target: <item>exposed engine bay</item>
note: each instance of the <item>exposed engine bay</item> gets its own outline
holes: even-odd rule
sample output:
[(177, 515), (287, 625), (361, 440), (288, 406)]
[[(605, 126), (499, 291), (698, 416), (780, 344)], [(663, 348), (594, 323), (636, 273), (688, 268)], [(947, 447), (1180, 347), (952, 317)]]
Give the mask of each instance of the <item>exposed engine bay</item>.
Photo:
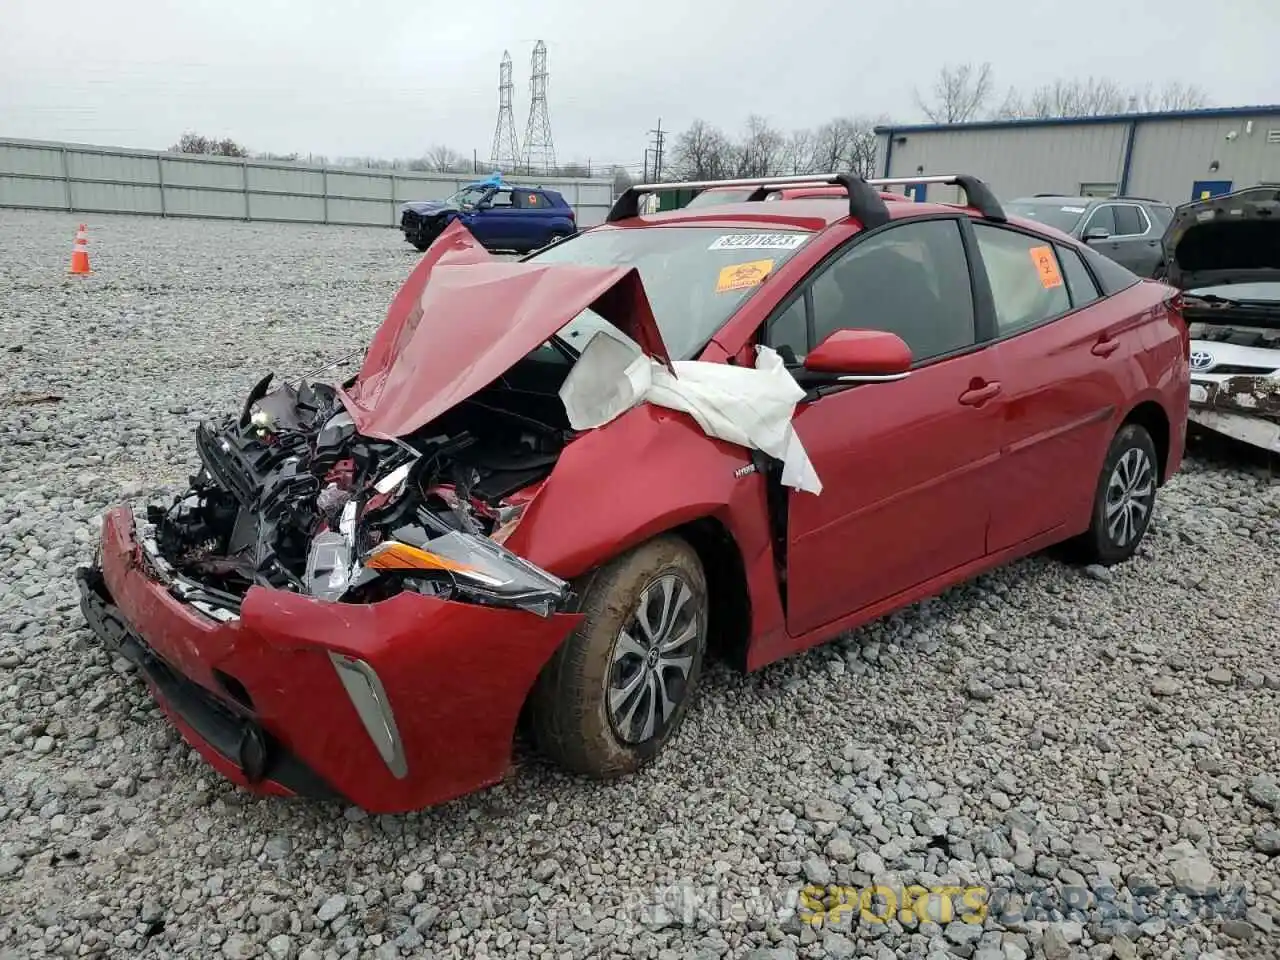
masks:
[(170, 506), (150, 506), (146, 520), (154, 527), (153, 547), (175, 575), (197, 585), (203, 602), (235, 611), (246, 592), (255, 584), (310, 595), (329, 601), (372, 603), (406, 590), (429, 596), (525, 609), (548, 617), (568, 595), (568, 585), (500, 546), (551, 471), (570, 433), (556, 390), (566, 364), (563, 357), (549, 365), (531, 357), (507, 375), (413, 435), (389, 441), (360, 436), (335, 387), (321, 383), (271, 385), (271, 374), (257, 384), (238, 415), (200, 424), (195, 435), (202, 467), (190, 480), (190, 489)]

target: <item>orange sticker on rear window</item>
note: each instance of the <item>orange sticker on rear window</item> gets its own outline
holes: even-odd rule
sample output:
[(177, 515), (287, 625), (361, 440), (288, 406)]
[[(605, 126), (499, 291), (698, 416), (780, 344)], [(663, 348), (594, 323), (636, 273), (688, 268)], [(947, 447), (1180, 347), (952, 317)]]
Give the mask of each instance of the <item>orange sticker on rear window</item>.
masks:
[(1042, 286), (1047, 289), (1057, 288), (1063, 284), (1063, 279), (1059, 270), (1056, 258), (1050, 246), (1038, 246), (1029, 249), (1030, 255), (1036, 267)]
[(728, 292), (753, 287), (761, 283), (773, 268), (774, 260), (766, 259), (731, 265), (721, 269), (716, 288), (716, 292)]

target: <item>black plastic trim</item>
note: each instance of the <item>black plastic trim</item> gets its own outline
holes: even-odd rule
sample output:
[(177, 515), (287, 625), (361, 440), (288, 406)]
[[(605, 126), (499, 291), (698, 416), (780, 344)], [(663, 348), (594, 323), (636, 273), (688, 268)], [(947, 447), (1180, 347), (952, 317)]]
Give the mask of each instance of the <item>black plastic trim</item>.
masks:
[(94, 634), (107, 650), (133, 663), (168, 706), (217, 753), (241, 770), (250, 784), (269, 779), (299, 796), (324, 800), (345, 800), (343, 796), (281, 744), (250, 715), (235, 708), (174, 669), (148, 645), (113, 603), (100, 568), (81, 566), (76, 571), (81, 610)]

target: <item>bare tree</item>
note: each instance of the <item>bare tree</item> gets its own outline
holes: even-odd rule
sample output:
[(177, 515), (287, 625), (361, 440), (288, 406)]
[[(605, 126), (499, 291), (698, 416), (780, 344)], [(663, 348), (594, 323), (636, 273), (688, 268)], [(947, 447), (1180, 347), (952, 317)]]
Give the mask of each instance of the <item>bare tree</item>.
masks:
[(1144, 111), (1155, 112), (1200, 109), (1209, 106), (1210, 101), (1206, 92), (1197, 85), (1172, 81), (1157, 90), (1153, 90), (1149, 85), (1136, 94), (1136, 108)]
[(780, 149), (779, 158), (779, 173), (786, 175), (795, 175), (818, 172), (812, 166), (815, 137), (813, 130), (796, 130), (787, 136)]
[(839, 171), (845, 169), (852, 154), (858, 134), (856, 126), (853, 121), (847, 118), (836, 118), (820, 126), (814, 133), (808, 172), (823, 173)]
[(471, 162), (460, 152), (446, 145), (437, 144), (430, 147), (420, 160), (424, 164), (422, 169), (434, 172), (462, 172), (471, 169)]
[(691, 126), (676, 137), (672, 150), (670, 169), (683, 179), (696, 180), (722, 179), (727, 176), (734, 159), (734, 150), (729, 140), (721, 131), (701, 120), (695, 120)]
[(230, 157), (249, 157), (249, 151), (243, 146), (228, 138), (217, 139), (208, 137), (192, 132), (186, 132), (181, 136), (180, 140), (169, 148), (169, 152), (191, 154), (225, 156)]
[(943, 65), (932, 87), (931, 97), (927, 100), (916, 90), (915, 97), (917, 104), (933, 123), (962, 123), (978, 117), (991, 97), (993, 82), (990, 62), (985, 62), (980, 65), (969, 63)]
[(887, 117), (872, 118), (863, 116), (836, 118), (818, 128), (812, 135), (812, 146), (806, 170), (801, 172), (824, 173), (849, 171), (865, 178), (874, 175), (877, 156), (877, 139), (874, 129), (879, 124), (889, 122)]
[(883, 115), (875, 118), (863, 117), (852, 118), (849, 122), (853, 135), (846, 161), (847, 170), (865, 179), (875, 176), (878, 151), (878, 138), (875, 132), (875, 126), (887, 124), (891, 121), (887, 116)]
[(785, 143), (784, 136), (771, 127), (763, 117), (752, 115), (748, 118), (744, 136), (734, 152), (735, 175), (742, 177), (760, 177), (777, 175), (781, 166)]

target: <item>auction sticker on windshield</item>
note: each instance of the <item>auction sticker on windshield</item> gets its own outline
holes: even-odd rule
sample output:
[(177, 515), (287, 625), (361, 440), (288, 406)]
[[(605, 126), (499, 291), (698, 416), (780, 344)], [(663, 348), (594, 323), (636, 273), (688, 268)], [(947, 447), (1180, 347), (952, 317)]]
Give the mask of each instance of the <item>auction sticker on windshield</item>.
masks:
[(797, 248), (804, 243), (809, 235), (801, 233), (751, 233), (749, 234), (733, 234), (720, 236), (709, 246), (708, 250), (767, 249), (789, 250)]
[(731, 265), (720, 269), (716, 290), (719, 293), (744, 289), (760, 285), (773, 267), (774, 263), (773, 259), (767, 259)]

